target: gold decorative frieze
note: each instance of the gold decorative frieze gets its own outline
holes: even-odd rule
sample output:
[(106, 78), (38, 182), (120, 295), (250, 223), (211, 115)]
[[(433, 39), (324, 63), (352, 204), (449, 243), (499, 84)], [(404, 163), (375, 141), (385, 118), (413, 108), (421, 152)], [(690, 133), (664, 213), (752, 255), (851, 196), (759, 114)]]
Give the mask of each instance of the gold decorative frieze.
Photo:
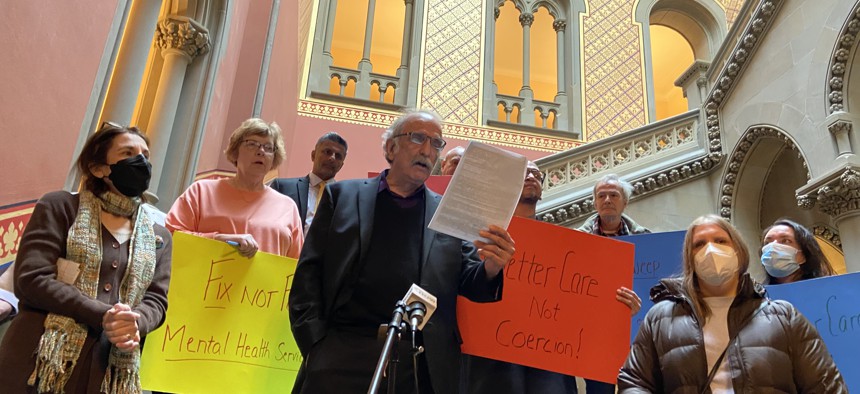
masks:
[[(567, 150), (580, 145), (581, 141), (569, 138), (542, 135), (535, 133), (505, 129), (496, 129), (488, 127), (468, 125), (447, 120), (442, 127), (446, 136), (460, 139), (481, 141), (498, 145), (548, 152), (557, 152)], [(383, 128), (388, 127), (399, 115), (398, 113), (386, 112), (365, 108), (350, 107), (335, 103), (306, 100), (300, 100), (298, 104), (298, 115), (315, 118), (332, 120), (355, 124), (359, 124)]]

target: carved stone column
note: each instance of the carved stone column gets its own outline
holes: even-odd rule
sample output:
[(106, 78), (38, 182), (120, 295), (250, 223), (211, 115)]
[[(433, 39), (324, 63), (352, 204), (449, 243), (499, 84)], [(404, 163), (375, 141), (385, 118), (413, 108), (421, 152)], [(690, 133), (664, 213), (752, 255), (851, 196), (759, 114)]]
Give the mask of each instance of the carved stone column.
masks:
[(483, 98), (482, 124), (487, 124), (489, 120), (499, 120), (497, 101), (496, 97), (498, 89), (494, 79), (495, 75), (495, 69), (494, 65), (495, 61), (496, 27), (497, 20), (500, 15), (500, 8), (494, 7), (492, 20), (487, 16), (486, 20), (484, 66), (485, 73), (484, 80), (485, 84)]
[(533, 14), (529, 13), (522, 13), (519, 17), (519, 21), (523, 28), (523, 78), (521, 92), (527, 90), (531, 91), (530, 86), (530, 28), (534, 20)]
[(147, 2), (134, 1), (131, 7), (122, 38), (122, 43), (116, 58), (114, 69), (111, 75), (110, 86), (102, 109), (101, 120), (107, 120), (122, 124), (127, 124), (131, 122), (141, 85), (142, 78), (147, 64), (148, 49), (153, 39), (152, 32), (157, 26), (159, 7)]
[(208, 53), (210, 46), (208, 30), (192, 19), (180, 16), (167, 16), (158, 23), (156, 34), (156, 46), (161, 49), (161, 54), (164, 59), (147, 131), (151, 141), (151, 161), (153, 165), (153, 172), (150, 190), (157, 194), (167, 152), (186, 73), (187, 66), (198, 56)]
[(566, 21), (563, 19), (556, 19), (553, 23), (553, 27), (557, 34), (557, 94), (553, 100), (561, 107), (555, 118), (555, 129), (568, 130), (567, 99), (565, 85), (566, 58), (564, 49), (565, 47), (565, 39)]
[(370, 95), (370, 74), (372, 71), (372, 64), (370, 60), (372, 37), (376, 0), (368, 0), (368, 9), (366, 18), (365, 33), (363, 46), (362, 57), (358, 65), (358, 69), (360, 73), (359, 79), (356, 84), (355, 97), (365, 99), (369, 99)]
[(842, 245), (848, 272), (860, 272), (860, 242), (854, 242), (850, 240), (860, 240), (860, 167), (852, 166), (846, 166), (835, 170), (799, 189), (797, 193), (798, 205), (803, 208), (810, 209), (817, 206), (820, 211), (833, 217), (839, 233), (842, 240), (848, 240)]
[(533, 100), (533, 92), (530, 86), (530, 28), (534, 20), (534, 15), (530, 13), (522, 13), (519, 17), (519, 21), (523, 28), (523, 76), (522, 87), (518, 95), (524, 99), (523, 106), (520, 110), (519, 116), (521, 125), (535, 126), (535, 120)]
[[(406, 95), (403, 93), (408, 85), (409, 71), (409, 60), (411, 56), (412, 29), (414, 0), (404, 0), (405, 6), (405, 17), (402, 41), (401, 58), (401, 63), (396, 72), (398, 79), (398, 85), (397, 90), (401, 90), (395, 92), (395, 103), (405, 105), (406, 103)], [(380, 101), (382, 101), (384, 95), (380, 94)]]
[(564, 64), (565, 64), (564, 47), (564, 33), (566, 26), (566, 21), (562, 19), (558, 19), (553, 22), (553, 27), (557, 34), (557, 96), (565, 95), (565, 88), (564, 73), (565, 69)]
[(683, 89), (683, 93), (688, 102), (688, 110), (701, 108), (707, 94), (707, 79), (706, 75), (711, 63), (700, 60), (696, 60), (674, 81), (674, 85)]

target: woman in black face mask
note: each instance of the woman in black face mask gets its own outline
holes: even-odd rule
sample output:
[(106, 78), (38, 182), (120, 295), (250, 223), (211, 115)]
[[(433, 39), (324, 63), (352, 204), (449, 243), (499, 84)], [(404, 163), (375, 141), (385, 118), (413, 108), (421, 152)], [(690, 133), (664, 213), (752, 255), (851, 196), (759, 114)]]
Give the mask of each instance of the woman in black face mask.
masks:
[(140, 392), (139, 367), (141, 338), (161, 324), (166, 310), (171, 258), (171, 235), (163, 226), (155, 224), (143, 208), (140, 196), (147, 189), (151, 170), (147, 138), (137, 129), (108, 123), (88, 139), (76, 163), (83, 176), (83, 186), (79, 195), (63, 191), (48, 193), (40, 199), (23, 234), (15, 263), (15, 286), (19, 299), (19, 311), (0, 346), (0, 384), (4, 392), (24, 393), (47, 392), (87, 393), (98, 392)]

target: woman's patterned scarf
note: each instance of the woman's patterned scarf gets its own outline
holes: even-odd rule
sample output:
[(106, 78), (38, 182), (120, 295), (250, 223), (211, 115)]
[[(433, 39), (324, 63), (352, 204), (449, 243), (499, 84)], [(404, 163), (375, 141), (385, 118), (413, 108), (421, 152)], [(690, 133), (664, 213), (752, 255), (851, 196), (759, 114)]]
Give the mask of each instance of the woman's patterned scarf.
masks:
[[(102, 226), (100, 216), (102, 210), (118, 216), (130, 217), (133, 223), (128, 264), (120, 286), (119, 301), (134, 308), (139, 305), (153, 277), (156, 264), (156, 240), (151, 219), (142, 209), (140, 199), (127, 197), (108, 191), (97, 197), (87, 190), (80, 193), (80, 203), (76, 218), (68, 233), (66, 258), (80, 264), (81, 272), (74, 284), (82, 293), (92, 298), (96, 298), (102, 259)], [(77, 361), (88, 332), (87, 325), (77, 323), (71, 318), (58, 314), (50, 313), (44, 323), (45, 330), (36, 352), (36, 366), (28, 381), (31, 386), (37, 384), (38, 392), (55, 392), (62, 393)], [(100, 391), (108, 393), (142, 393), (139, 376), (140, 354), (139, 347), (130, 352), (123, 351), (111, 346), (108, 366)]]

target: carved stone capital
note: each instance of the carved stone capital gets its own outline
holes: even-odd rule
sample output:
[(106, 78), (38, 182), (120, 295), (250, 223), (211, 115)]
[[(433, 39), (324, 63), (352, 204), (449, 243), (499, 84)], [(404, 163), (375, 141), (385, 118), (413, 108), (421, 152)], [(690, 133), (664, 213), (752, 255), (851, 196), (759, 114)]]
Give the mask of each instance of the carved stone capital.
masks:
[(556, 32), (564, 31), (566, 27), (566, 20), (562, 19), (556, 19), (553, 23), (553, 27)]
[(830, 227), (825, 225), (818, 224), (811, 227), (811, 229), (814, 235), (822, 238), (833, 245), (841, 250), (842, 248), (841, 240), (838, 231)]
[(836, 144), (837, 151), (837, 155), (841, 156), (855, 153), (852, 144), (852, 121), (843, 117), (846, 113), (842, 112), (837, 112), (830, 116), (837, 118), (830, 123), (827, 127)]
[(849, 213), (856, 213), (860, 212), (860, 172), (853, 168), (845, 168), (841, 173), (837, 172), (829, 180), (825, 180), (817, 189), (797, 197), (799, 205), (803, 208), (811, 208), (813, 204), (817, 204), (819, 211), (836, 218)]
[(495, 9), (494, 7), (494, 19), (497, 20), (500, 15), (500, 8), (496, 7)]
[(838, 120), (828, 125), (828, 131), (835, 136), (842, 134), (846, 134), (851, 132), (852, 128), (852, 123), (847, 120)]
[(534, 20), (534, 15), (530, 13), (521, 13), (519, 17), (519, 21), (523, 27), (529, 26), (529, 28), (532, 24)]
[(156, 34), (156, 44), (162, 51), (177, 50), (192, 59), (197, 56), (206, 54), (210, 48), (209, 35), (207, 29), (192, 19), (180, 16), (168, 16), (158, 22)]

